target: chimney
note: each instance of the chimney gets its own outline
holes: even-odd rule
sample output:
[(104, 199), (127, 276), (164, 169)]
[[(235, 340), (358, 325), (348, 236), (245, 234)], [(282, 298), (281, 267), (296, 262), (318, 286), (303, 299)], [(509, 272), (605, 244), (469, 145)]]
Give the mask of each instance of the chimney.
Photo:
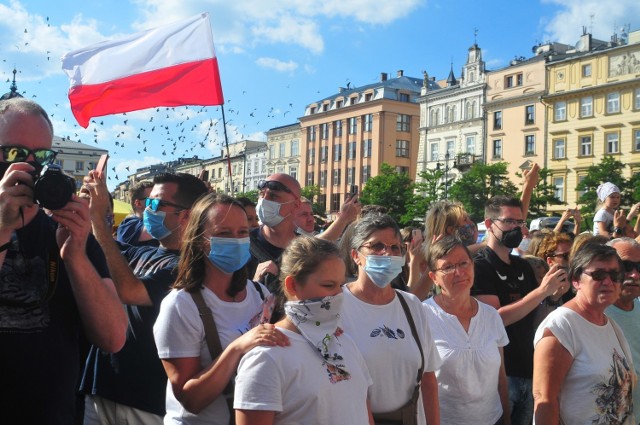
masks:
[(345, 88), (343, 87), (339, 87), (339, 93), (343, 93), (345, 90)]
[(399, 70), (398, 69), (397, 74), (398, 79), (399, 77), (403, 77), (403, 70)]
[(380, 78), (382, 82), (387, 81), (388, 74), (383, 72), (381, 74), (381, 78)]

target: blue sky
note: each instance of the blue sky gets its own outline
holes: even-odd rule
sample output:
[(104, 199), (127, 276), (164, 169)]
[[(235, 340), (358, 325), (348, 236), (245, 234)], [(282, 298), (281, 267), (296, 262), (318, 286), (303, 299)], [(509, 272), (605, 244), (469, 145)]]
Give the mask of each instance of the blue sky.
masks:
[[(532, 45), (550, 40), (574, 45), (585, 25), (597, 39), (609, 40), (614, 31), (628, 24), (632, 31), (640, 28), (640, 1), (620, 0), (614, 3), (600, 0), (482, 1), (456, 0), (445, 1), (405, 0), (234, 0), (90, 0), (83, 2), (67, 0), (0, 1), (0, 93), (8, 92), (14, 66), (18, 69), (17, 82), (21, 94), (38, 102), (52, 115), (56, 135), (109, 149), (112, 157), (109, 164), (110, 188), (136, 168), (182, 156), (210, 157), (218, 154), (223, 141), (220, 109), (195, 107), (143, 111), (99, 118), (85, 130), (78, 126), (70, 112), (67, 94), (69, 83), (61, 70), (60, 57), (71, 50), (205, 12), (210, 13), (226, 103), (225, 108), (231, 142), (242, 139), (265, 140), (264, 132), (271, 128), (292, 123), (303, 114), (305, 105), (333, 94), (348, 83), (356, 87), (374, 83), (384, 71), (394, 77), (400, 68), (409, 76), (421, 78), (423, 69), (438, 79), (446, 78), (452, 63), (457, 76), (466, 58), (467, 49), (474, 43), (474, 31), (488, 69), (504, 68), (515, 56), (531, 56)], [(217, 134), (211, 133), (211, 140), (204, 139), (212, 119), (216, 124)]]

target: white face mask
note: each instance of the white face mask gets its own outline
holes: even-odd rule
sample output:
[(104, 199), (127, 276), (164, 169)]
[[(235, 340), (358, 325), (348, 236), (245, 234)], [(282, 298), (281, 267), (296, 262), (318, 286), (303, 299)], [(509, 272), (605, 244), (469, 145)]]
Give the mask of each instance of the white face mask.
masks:
[(275, 227), (283, 221), (287, 217), (284, 217), (279, 214), (280, 208), (282, 205), (287, 204), (294, 201), (290, 201), (285, 203), (280, 203), (263, 198), (259, 198), (256, 208), (257, 215), (261, 223), (269, 227)]

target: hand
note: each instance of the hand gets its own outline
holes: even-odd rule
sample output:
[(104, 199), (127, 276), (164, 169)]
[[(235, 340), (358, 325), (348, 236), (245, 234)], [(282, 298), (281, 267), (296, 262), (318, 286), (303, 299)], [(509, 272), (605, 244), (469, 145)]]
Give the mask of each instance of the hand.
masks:
[(355, 194), (349, 198), (342, 206), (340, 210), (340, 215), (345, 217), (345, 218), (349, 223), (355, 221), (359, 215), (361, 211), (361, 205), (359, 202), (359, 198), (358, 194)]
[(270, 260), (258, 264), (253, 280), (258, 281), (262, 281), (262, 279), (268, 272), (276, 276), (279, 274), (279, 269), (275, 262)]
[[(111, 206), (108, 189), (104, 177), (100, 176), (96, 170), (92, 170), (83, 180), (84, 183), (82, 187), (80, 196), (83, 197), (88, 195), (90, 216), (91, 220), (94, 225), (97, 223), (106, 223), (105, 217), (111, 213)], [(81, 193), (86, 193), (84, 196)]]
[(636, 204), (632, 206), (626, 218), (627, 218), (627, 221), (631, 221), (632, 220), (640, 214), (640, 203), (636, 203)]
[(407, 251), (409, 258), (409, 263), (412, 263), (416, 259), (422, 259), (424, 258), (422, 250), (423, 250), (423, 241), (424, 243), (423, 235), (421, 231), (416, 231), (418, 232), (414, 232), (411, 242), (406, 243)]
[(535, 186), (538, 183), (539, 179), (539, 175), (540, 167), (537, 163), (533, 163), (530, 169), (526, 170), (523, 171), (524, 181), (525, 179), (525, 185)]
[(567, 208), (562, 214), (560, 221), (564, 222), (574, 215), (574, 210), (570, 208)]
[(624, 229), (627, 223), (626, 217), (624, 211), (621, 209), (614, 211), (614, 217), (613, 219), (614, 227), (618, 227)]
[(577, 207), (573, 210), (573, 214), (574, 222), (576, 223), (580, 223), (581, 221), (581, 216), (580, 211)]
[(290, 346), (289, 338), (285, 335), (272, 324), (262, 324), (255, 327), (232, 342), (244, 355), (246, 353), (256, 346)]
[(91, 223), (89, 217), (89, 211), (88, 202), (76, 195), (73, 195), (70, 201), (61, 209), (52, 211), (52, 217), (59, 225), (56, 235), (58, 245), (60, 248), (60, 255), (63, 260), (67, 260), (82, 255), (86, 255), (86, 242), (91, 229)]
[(540, 287), (546, 296), (557, 296), (558, 293), (563, 294), (569, 289), (569, 284), (567, 274), (565, 269), (557, 264), (554, 264), (543, 278)]
[(34, 171), (34, 167), (26, 163), (14, 163), (9, 166), (4, 176), (0, 182), (0, 233), (6, 235), (8, 240), (9, 235), (15, 230), (23, 227), (27, 224), (34, 218), (38, 211), (39, 207), (34, 201), (33, 187), (34, 181), (30, 173)]

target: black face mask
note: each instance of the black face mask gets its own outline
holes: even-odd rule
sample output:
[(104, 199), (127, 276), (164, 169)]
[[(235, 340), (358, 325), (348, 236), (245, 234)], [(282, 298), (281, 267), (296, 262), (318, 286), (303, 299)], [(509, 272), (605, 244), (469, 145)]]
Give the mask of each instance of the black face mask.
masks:
[(505, 247), (512, 249), (518, 247), (522, 241), (523, 237), (521, 227), (515, 227), (514, 229), (507, 231), (502, 231), (502, 235), (501, 242)]

